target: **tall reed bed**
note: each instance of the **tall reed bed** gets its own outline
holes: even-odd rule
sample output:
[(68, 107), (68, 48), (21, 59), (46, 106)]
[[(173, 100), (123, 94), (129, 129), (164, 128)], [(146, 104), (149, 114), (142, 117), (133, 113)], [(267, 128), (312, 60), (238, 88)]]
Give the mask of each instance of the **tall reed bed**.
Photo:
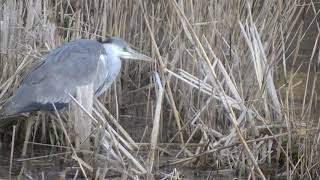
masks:
[[(278, 176), (283, 175), (292, 178), (319, 178), (318, 138), (319, 126), (317, 74), (319, 30), (316, 18), (319, 12), (316, 2), (291, 0), (283, 1), (173, 1), (87, 0), (77, 1), (5, 0), (0, 4), (1, 36), (0, 49), (0, 103), (7, 101), (32, 65), (40, 61), (45, 53), (66, 41), (82, 38), (96, 39), (108, 36), (120, 36), (138, 49), (154, 57), (158, 61), (153, 65), (129, 63), (124, 63), (121, 75), (107, 93), (95, 101), (97, 124), (93, 134), (96, 138), (106, 127), (108, 136), (106, 144), (121, 169), (122, 177), (151, 177), (175, 178), (186, 173), (186, 168), (204, 168), (214, 177), (214, 172), (234, 172), (236, 176), (260, 177), (264, 179), (269, 175)], [(56, 119), (49, 118), (44, 114), (35, 117), (36, 123), (33, 128), (33, 141), (68, 146), (62, 126), (68, 127), (68, 121), (62, 116), (63, 125)], [(110, 166), (98, 166), (98, 175), (108, 174), (110, 169), (115, 170), (116, 165)], [(80, 166), (94, 171), (93, 167), (72, 156)], [(151, 71), (157, 72), (159, 79), (155, 80)], [(98, 152), (99, 159), (108, 155)], [(305, 41), (307, 37), (312, 37), (315, 41)], [(16, 133), (21, 133), (21, 127)]]

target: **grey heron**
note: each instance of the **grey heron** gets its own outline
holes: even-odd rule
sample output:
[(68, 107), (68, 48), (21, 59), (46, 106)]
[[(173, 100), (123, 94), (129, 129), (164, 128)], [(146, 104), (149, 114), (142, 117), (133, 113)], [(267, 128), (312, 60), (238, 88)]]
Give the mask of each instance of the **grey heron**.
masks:
[(55, 49), (46, 56), (44, 61), (33, 69), (24, 79), (13, 97), (4, 107), (4, 114), (8, 115), (45, 110), (46, 111), (53, 111), (53, 103), (59, 109), (63, 108), (72, 101), (68, 94), (74, 95), (77, 87), (93, 83), (94, 89), (94, 94), (98, 96), (108, 89), (119, 73), (121, 66), (121, 58), (126, 59), (132, 59), (149, 61), (153, 62), (153, 59), (132, 49), (126, 42), (119, 38), (113, 37), (101, 42), (93, 40), (76, 40), (65, 44)]

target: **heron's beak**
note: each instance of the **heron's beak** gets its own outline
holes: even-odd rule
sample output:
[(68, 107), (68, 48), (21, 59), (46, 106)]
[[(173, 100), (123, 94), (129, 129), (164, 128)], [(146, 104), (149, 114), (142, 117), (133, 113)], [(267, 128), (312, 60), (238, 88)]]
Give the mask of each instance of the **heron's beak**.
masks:
[(135, 60), (142, 60), (150, 62), (154, 62), (154, 59), (137, 51), (133, 49), (129, 48), (127, 52), (126, 52), (124, 57), (123, 58)]

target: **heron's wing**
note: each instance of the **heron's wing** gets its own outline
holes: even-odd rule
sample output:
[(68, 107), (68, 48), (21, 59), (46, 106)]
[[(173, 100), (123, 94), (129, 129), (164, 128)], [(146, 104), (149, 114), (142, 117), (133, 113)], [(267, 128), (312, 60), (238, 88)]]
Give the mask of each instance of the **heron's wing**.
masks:
[(65, 83), (69, 83), (66, 81), (71, 81), (75, 85), (85, 85), (92, 82), (96, 74), (97, 68), (97, 64), (99, 60), (100, 55), (104, 50), (101, 44), (95, 41), (89, 40), (78, 40), (66, 44), (54, 50), (52, 53), (48, 54), (43, 64), (35, 69), (28, 75), (23, 83), (30, 84), (37, 84), (44, 80), (50, 79), (54, 79), (58, 80), (65, 79)]
[(30, 72), (23, 81), (12, 101), (15, 105), (15, 109), (22, 109), (31, 104), (35, 103), (40, 105), (43, 104), (59, 103), (64, 104), (70, 102), (70, 99), (67, 93), (75, 94), (76, 87), (90, 84), (94, 82), (97, 72), (97, 66), (101, 52), (105, 52), (101, 44), (95, 41), (89, 40), (78, 40), (66, 44), (56, 49), (47, 55), (44, 62)]

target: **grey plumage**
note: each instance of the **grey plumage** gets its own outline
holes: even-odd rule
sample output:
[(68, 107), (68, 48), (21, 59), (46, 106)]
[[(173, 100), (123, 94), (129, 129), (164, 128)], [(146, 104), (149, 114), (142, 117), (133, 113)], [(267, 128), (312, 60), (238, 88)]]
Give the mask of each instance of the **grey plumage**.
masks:
[(40, 110), (53, 110), (52, 102), (56, 107), (60, 109), (66, 106), (71, 100), (67, 93), (74, 95), (78, 86), (87, 85), (94, 82), (94, 91), (97, 96), (102, 94), (112, 83), (120, 71), (121, 65), (120, 58), (131, 58), (152, 61), (152, 59), (131, 49), (124, 41), (118, 38), (111, 38), (102, 43), (100, 43), (94, 40), (78, 40), (67, 43), (49, 53), (43, 62), (32, 70), (24, 79), (11, 100), (4, 107), (6, 115), (37, 111)]

